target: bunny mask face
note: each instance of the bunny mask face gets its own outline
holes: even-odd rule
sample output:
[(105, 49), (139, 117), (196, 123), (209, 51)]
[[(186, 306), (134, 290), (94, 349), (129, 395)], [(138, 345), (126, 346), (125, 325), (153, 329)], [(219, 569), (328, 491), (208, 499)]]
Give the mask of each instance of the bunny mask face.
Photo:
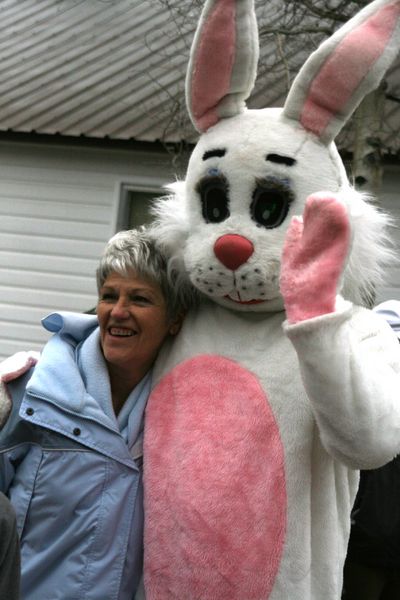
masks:
[(207, 0), (192, 47), (186, 85), (187, 106), (194, 125), (202, 134), (189, 162), (185, 184), (177, 187), (169, 201), (162, 200), (156, 208), (159, 238), (168, 248), (197, 289), (221, 305), (241, 311), (275, 311), (284, 308), (279, 289), (280, 262), (283, 243), (291, 217), (302, 214), (307, 197), (314, 192), (328, 190), (343, 198), (351, 220), (353, 243), (344, 276), (343, 295), (359, 303), (379, 281), (382, 263), (388, 258), (385, 235), (386, 217), (365, 202), (360, 194), (351, 189), (333, 140), (364, 96), (378, 85), (385, 71), (396, 55), (398, 46), (400, 1), (375, 0), (320, 46), (309, 58), (296, 78), (282, 109), (247, 110), (244, 103), (251, 91), (256, 75), (258, 55), (258, 32), (252, 0)]
[(315, 190), (328, 189), (337, 192), (345, 185), (345, 175), (334, 146), (325, 147), (313, 134), (305, 133), (302, 128), (296, 127), (277, 109), (247, 110), (232, 118), (223, 120), (203, 134), (192, 155), (187, 173), (185, 193), (189, 216), (189, 232), (184, 252), (185, 268), (194, 286), (220, 304), (239, 310), (278, 310), (283, 307), (279, 288), (280, 259), (285, 234), (292, 215), (302, 214), (306, 198)]

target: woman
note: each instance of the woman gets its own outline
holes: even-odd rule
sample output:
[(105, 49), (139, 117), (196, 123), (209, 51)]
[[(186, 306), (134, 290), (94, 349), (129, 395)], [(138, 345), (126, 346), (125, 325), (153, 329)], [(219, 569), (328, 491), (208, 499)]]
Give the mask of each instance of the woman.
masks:
[(0, 489), (8, 495), (15, 509), (21, 539), (23, 600), (89, 599), (94, 600), (132, 600), (138, 587), (142, 568), (142, 445), (143, 413), (149, 392), (152, 366), (162, 342), (179, 331), (184, 305), (167, 273), (166, 262), (145, 230), (118, 233), (108, 242), (97, 271), (98, 293), (97, 316), (67, 313), (51, 315), (43, 320), (44, 328), (56, 333), (46, 345), (36, 367), (6, 385), (13, 402), (13, 409), (0, 437)]

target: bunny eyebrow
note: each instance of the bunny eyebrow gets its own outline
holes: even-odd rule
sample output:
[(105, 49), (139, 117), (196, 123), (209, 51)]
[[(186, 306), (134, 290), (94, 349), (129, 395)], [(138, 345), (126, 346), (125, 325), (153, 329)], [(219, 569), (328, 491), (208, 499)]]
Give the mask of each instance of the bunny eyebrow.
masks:
[(210, 158), (215, 157), (223, 157), (226, 153), (226, 149), (222, 148), (220, 149), (216, 149), (208, 151), (206, 151), (203, 155), (202, 160), (204, 161)]
[(293, 158), (286, 156), (272, 153), (266, 156), (266, 160), (280, 164), (284, 164), (287, 166), (292, 166), (296, 164), (296, 160)]

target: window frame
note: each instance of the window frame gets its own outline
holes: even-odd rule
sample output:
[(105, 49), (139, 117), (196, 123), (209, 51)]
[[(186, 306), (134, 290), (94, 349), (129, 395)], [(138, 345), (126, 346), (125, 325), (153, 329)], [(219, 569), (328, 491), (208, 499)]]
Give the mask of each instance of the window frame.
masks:
[[(118, 183), (116, 194), (114, 214), (112, 225), (112, 235), (119, 231), (128, 229), (131, 226), (129, 222), (130, 208), (131, 204), (130, 193), (134, 192), (148, 194), (154, 198), (163, 195), (164, 191), (163, 188), (165, 184), (158, 184), (154, 182), (147, 184), (124, 180)], [(139, 227), (140, 223), (137, 224)]]

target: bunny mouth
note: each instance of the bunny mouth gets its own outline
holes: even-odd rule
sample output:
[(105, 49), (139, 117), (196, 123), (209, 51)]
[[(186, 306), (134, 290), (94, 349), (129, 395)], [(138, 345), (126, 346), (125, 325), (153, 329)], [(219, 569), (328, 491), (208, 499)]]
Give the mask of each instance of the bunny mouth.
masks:
[(259, 304), (265, 302), (265, 300), (263, 299), (253, 299), (245, 301), (244, 300), (240, 300), (240, 298), (234, 298), (229, 295), (225, 295), (224, 297), (229, 300), (236, 303), (237, 304), (246, 305), (250, 305)]

